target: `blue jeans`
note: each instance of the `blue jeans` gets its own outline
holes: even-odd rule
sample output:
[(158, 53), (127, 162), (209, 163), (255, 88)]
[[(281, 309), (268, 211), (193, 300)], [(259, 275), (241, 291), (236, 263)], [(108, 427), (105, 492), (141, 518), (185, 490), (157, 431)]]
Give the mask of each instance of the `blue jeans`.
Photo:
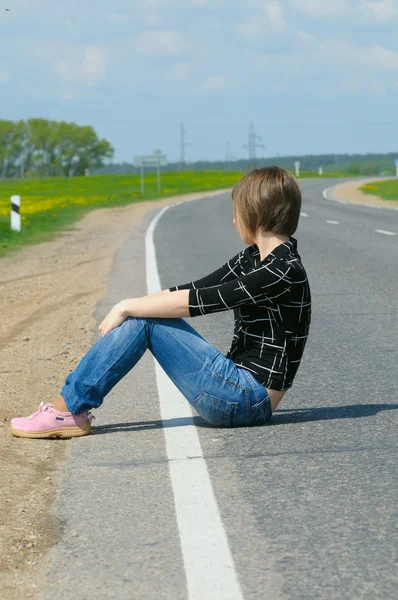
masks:
[(128, 317), (122, 324), (102, 336), (83, 357), (74, 371), (67, 376), (61, 392), (69, 411), (75, 414), (99, 407), (108, 393), (134, 366), (148, 349), (174, 384), (205, 421), (218, 427), (232, 427), (264, 424), (272, 418), (272, 408), (266, 388), (259, 383), (249, 371), (239, 367), (212, 345), (182, 318), (144, 318)]

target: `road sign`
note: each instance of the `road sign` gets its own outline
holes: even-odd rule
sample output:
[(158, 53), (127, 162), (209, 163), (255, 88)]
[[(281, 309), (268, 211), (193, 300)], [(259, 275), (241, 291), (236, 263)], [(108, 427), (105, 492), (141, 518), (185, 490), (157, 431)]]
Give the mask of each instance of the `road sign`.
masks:
[(160, 150), (154, 150), (154, 153), (151, 155), (140, 155), (134, 157), (134, 165), (141, 168), (141, 193), (144, 194), (144, 167), (157, 167), (157, 188), (159, 193), (161, 191), (160, 166), (166, 166), (168, 163), (166, 155)]
[(155, 166), (166, 166), (168, 163), (166, 155), (160, 152), (150, 155), (134, 156), (134, 163), (136, 167)]

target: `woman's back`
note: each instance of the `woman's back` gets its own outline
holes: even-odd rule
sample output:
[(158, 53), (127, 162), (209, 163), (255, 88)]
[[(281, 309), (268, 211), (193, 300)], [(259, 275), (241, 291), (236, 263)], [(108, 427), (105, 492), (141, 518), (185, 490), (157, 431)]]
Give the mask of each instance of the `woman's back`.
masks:
[[(243, 252), (240, 263), (240, 275), (247, 275), (256, 276), (256, 288), (252, 285), (248, 292), (256, 290), (258, 294), (253, 294), (253, 303), (234, 308), (235, 321), (233, 341), (226, 356), (232, 359), (236, 364), (249, 370), (258, 381), (267, 388), (285, 391), (290, 388), (299, 366), (307, 339), (311, 320), (311, 296), (309, 282), (297, 250), (297, 240), (291, 236), (289, 241), (278, 246), (261, 262), (258, 246), (254, 245), (247, 247)], [(273, 274), (280, 281), (267, 287)]]

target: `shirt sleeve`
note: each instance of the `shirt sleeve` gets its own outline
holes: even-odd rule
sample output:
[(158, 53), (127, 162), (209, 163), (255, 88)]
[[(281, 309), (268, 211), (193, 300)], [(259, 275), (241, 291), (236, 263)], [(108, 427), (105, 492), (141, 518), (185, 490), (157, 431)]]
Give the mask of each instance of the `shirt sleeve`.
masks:
[(242, 268), (241, 263), (243, 258), (244, 250), (242, 250), (218, 269), (198, 280), (169, 288), (169, 291), (173, 291), (187, 289), (196, 289), (204, 287), (209, 287), (221, 284), (237, 278), (241, 273)]
[(238, 308), (249, 304), (274, 306), (278, 303), (280, 298), (290, 291), (293, 282), (291, 278), (292, 266), (286, 263), (282, 258), (276, 258), (247, 274), (213, 287), (202, 287), (190, 290), (189, 297), (189, 312), (192, 317)]

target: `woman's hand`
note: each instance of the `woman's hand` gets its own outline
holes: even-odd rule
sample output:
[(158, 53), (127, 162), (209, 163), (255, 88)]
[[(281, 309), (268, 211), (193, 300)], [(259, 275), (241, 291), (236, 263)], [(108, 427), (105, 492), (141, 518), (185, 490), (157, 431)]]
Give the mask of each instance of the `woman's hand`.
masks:
[(99, 330), (100, 330), (103, 336), (110, 331), (115, 328), (119, 326), (127, 317), (124, 305), (120, 302), (114, 306), (99, 326)]

